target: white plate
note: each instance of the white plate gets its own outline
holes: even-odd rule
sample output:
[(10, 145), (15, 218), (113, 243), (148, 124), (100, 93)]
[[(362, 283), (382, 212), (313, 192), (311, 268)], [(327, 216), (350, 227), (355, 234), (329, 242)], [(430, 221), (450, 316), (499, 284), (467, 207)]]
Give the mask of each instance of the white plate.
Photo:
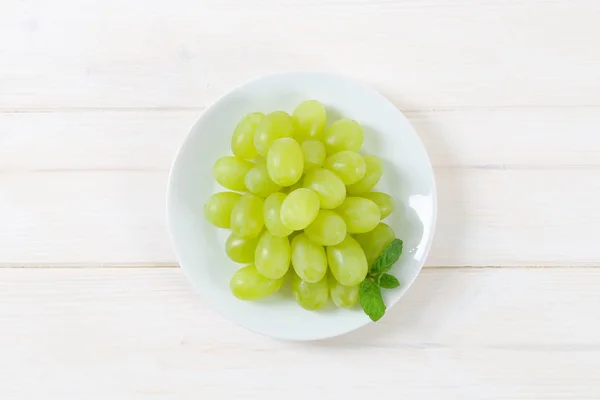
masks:
[(251, 302), (240, 301), (230, 293), (229, 284), (232, 273), (241, 266), (229, 260), (225, 253), (224, 244), (228, 232), (210, 225), (203, 217), (203, 205), (212, 193), (223, 190), (212, 178), (212, 166), (219, 157), (231, 154), (230, 143), (232, 132), (243, 115), (257, 111), (266, 113), (282, 109), (290, 114), (300, 102), (309, 99), (317, 99), (327, 107), (328, 123), (343, 116), (357, 120), (364, 128), (364, 152), (382, 157), (385, 163), (384, 175), (376, 188), (392, 195), (396, 202), (396, 209), (386, 222), (395, 230), (396, 236), (404, 241), (404, 253), (392, 271), (400, 280), (401, 288), (383, 291), (388, 309), (401, 298), (421, 270), (430, 247), (436, 220), (436, 192), (433, 171), (424, 147), (406, 118), (392, 103), (375, 91), (347, 77), (328, 73), (292, 72), (266, 76), (241, 86), (224, 96), (203, 113), (181, 146), (171, 169), (167, 197), (167, 219), (173, 247), (182, 269), (212, 307), (236, 324), (256, 332), (277, 338), (303, 340), (321, 339), (349, 332), (371, 322), (359, 307), (349, 310), (332, 308), (313, 312), (302, 309), (285, 291), (263, 301)]

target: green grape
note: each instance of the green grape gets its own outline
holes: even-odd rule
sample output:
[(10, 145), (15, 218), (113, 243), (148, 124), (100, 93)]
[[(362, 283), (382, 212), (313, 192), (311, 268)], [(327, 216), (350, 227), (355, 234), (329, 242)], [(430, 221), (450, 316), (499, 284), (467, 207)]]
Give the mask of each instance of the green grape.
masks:
[(281, 187), (272, 181), (270, 177), (265, 162), (259, 162), (249, 170), (245, 177), (245, 184), (248, 190), (252, 193), (263, 198), (268, 196), (271, 194), (279, 191)]
[(325, 147), (323, 143), (317, 140), (307, 140), (301, 143), (301, 147), (304, 157), (304, 171), (308, 171), (312, 169), (321, 167), (326, 157), (326, 152)]
[(315, 283), (309, 283), (303, 280), (297, 275), (293, 273), (292, 280), (292, 291), (298, 304), (305, 309), (310, 310), (316, 310), (326, 305), (328, 300), (329, 294), (327, 278), (325, 276), (319, 281)]
[(330, 296), (335, 305), (340, 308), (348, 308), (354, 306), (358, 302), (359, 298), (359, 286), (361, 285), (347, 286), (343, 285), (337, 281), (333, 275), (330, 272), (328, 275), (328, 282), (329, 286)]
[(346, 225), (342, 217), (335, 212), (330, 210), (320, 210), (315, 219), (309, 226), (304, 229), (304, 232), (309, 239), (318, 244), (326, 246), (332, 246), (338, 244), (343, 241), (346, 236)]
[(221, 228), (230, 228), (230, 220), (231, 212), (236, 202), (242, 197), (239, 193), (229, 192), (220, 192), (214, 194), (209, 198), (204, 207), (204, 214), (206, 219), (215, 226)]
[(255, 264), (258, 271), (264, 276), (271, 279), (278, 279), (283, 277), (288, 270), (291, 258), (291, 251), (289, 241), (287, 237), (279, 237), (271, 235), (269, 232), (264, 232), (260, 238), (255, 253)]
[(367, 258), (368, 265), (371, 266), (387, 246), (395, 239), (395, 235), (391, 227), (384, 223), (380, 223), (372, 230), (365, 233), (355, 235), (355, 239), (361, 246)]
[(292, 115), (295, 131), (295, 137), (300, 142), (310, 139), (322, 140), (326, 122), (326, 111), (323, 105), (316, 100), (309, 100), (303, 102), (297, 106)]
[(247, 238), (253, 238), (259, 235), (264, 225), (263, 210), (263, 200), (255, 195), (249, 194), (244, 194), (235, 204), (231, 212), (230, 222), (231, 230), (238, 235)]
[(381, 219), (383, 219), (390, 215), (395, 209), (395, 205), (392, 196), (382, 192), (369, 192), (359, 196), (370, 200), (377, 204), (380, 209), (381, 213)]
[(232, 232), (225, 243), (226, 253), (231, 260), (238, 263), (248, 264), (254, 262), (255, 252), (259, 238), (244, 238)]
[(216, 161), (213, 167), (213, 175), (217, 182), (222, 186), (228, 189), (236, 191), (245, 191), (246, 187), (244, 181), (246, 174), (254, 165), (253, 163), (233, 156), (225, 156)]
[(381, 219), (381, 213), (379, 207), (373, 201), (359, 197), (347, 197), (342, 204), (334, 210), (344, 219), (348, 233), (362, 233), (370, 231), (375, 228)]
[(291, 244), (293, 240), (293, 239), (300, 234), (304, 233), (302, 232), (304, 231), (293, 231), (288, 237), (288, 238)]
[(332, 171), (338, 175), (346, 186), (357, 182), (364, 177), (366, 170), (366, 164), (363, 157), (359, 153), (349, 150), (345, 150), (333, 154), (326, 159), (324, 163), (324, 167)]
[(279, 185), (284, 186), (290, 186), (298, 182), (302, 176), (304, 165), (304, 157), (299, 144), (293, 138), (282, 138), (274, 141), (269, 150), (267, 158), (267, 166), (270, 178)]
[(303, 179), (301, 178), (300, 180), (291, 186), (285, 188), (281, 191), (287, 194), (288, 194), (298, 189), (303, 187)]
[(363, 131), (360, 125), (356, 121), (348, 119), (341, 119), (334, 122), (326, 131), (324, 137), (324, 142), (327, 150), (327, 154), (333, 154), (345, 150), (357, 151), (361, 148), (363, 141)]
[(273, 142), (278, 139), (286, 137), (291, 138), (294, 131), (291, 117), (286, 113), (282, 111), (277, 111), (270, 114), (266, 115), (257, 128), (254, 134), (254, 146), (259, 155), (266, 158), (269, 150)]
[(316, 193), (309, 189), (301, 188), (290, 193), (285, 199), (281, 207), (280, 214), (281, 221), (287, 228), (295, 230), (301, 230), (305, 228), (314, 221), (319, 211), (320, 202), (319, 197)]
[(242, 300), (256, 300), (264, 298), (273, 294), (279, 290), (283, 283), (283, 279), (270, 279), (265, 277), (259, 273), (255, 265), (247, 265), (249, 266), (243, 267), (235, 272), (230, 282), (230, 288), (235, 297)]
[(363, 178), (354, 184), (347, 186), (347, 191), (349, 195), (359, 195), (371, 191), (379, 181), (383, 173), (383, 162), (378, 156), (366, 156), (364, 158), (366, 165), (366, 172)]
[(325, 250), (322, 246), (313, 242), (304, 234), (301, 233), (293, 238), (291, 245), (291, 257), (293, 269), (304, 282), (315, 283), (321, 280), (325, 275), (327, 271), (327, 259)]
[(258, 153), (254, 145), (254, 134), (258, 126), (265, 116), (261, 113), (256, 112), (244, 116), (238, 124), (234, 131), (231, 142), (231, 147), (235, 156), (244, 159), (252, 159), (258, 156)]
[(346, 188), (342, 180), (334, 173), (326, 169), (320, 169), (319, 168), (308, 171), (305, 175), (303, 183), (304, 187), (312, 190), (318, 194), (320, 199), (320, 207), (324, 209), (332, 209), (338, 207), (344, 201), (346, 194)]
[(368, 270), (367, 260), (364, 252), (358, 242), (350, 236), (347, 236), (342, 242), (334, 246), (327, 247), (327, 254), (329, 267), (336, 280), (340, 283), (346, 286), (352, 286), (360, 284), (366, 277)]
[(280, 193), (273, 193), (266, 198), (264, 202), (264, 222), (267, 229), (273, 236), (286, 237), (294, 231), (286, 227), (282, 222), (280, 216), (280, 211), (283, 203), (286, 198), (286, 194), (278, 192)]

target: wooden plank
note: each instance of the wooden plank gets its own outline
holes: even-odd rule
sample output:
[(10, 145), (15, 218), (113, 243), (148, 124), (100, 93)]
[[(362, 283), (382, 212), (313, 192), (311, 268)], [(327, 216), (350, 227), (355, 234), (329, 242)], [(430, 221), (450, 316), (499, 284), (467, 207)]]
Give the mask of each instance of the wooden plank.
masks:
[[(178, 147), (203, 110), (143, 111), (111, 110), (35, 113), (0, 113), (0, 173), (21, 172), (25, 171), (126, 170), (167, 171)], [(432, 164), (439, 168), (515, 169), (582, 169), (600, 166), (600, 136), (597, 131), (600, 124), (600, 107), (595, 108), (524, 108), (464, 109), (444, 111), (410, 111), (405, 113), (428, 149)]]
[(426, 269), (401, 302), (380, 322), (336, 339), (310, 343), (285, 342), (268, 339), (238, 328), (208, 309), (177, 269), (0, 269), (0, 336), (3, 340), (0, 367), (0, 397), (15, 400), (37, 398), (84, 399), (152, 399), (231, 398), (300, 399), (326, 396), (383, 397), (395, 392), (412, 399), (594, 399), (600, 397), (600, 319), (598, 314), (600, 269)]
[[(600, 200), (600, 169), (529, 170), (511, 169), (464, 169), (438, 168), (439, 220), (433, 248), (427, 264), (435, 266), (559, 266), (563, 265), (597, 266), (599, 262), (600, 214), (596, 211)], [(85, 171), (0, 174), (0, 266), (91, 265), (167, 265), (175, 262), (167, 237), (164, 215), (166, 173), (161, 171)]]
[(404, 109), (425, 109), (464, 106), (600, 106), (600, 25), (600, 4), (594, 0), (564, 1), (514, 1), (496, 0), (452, 2), (433, 0), (416, 3), (408, 0), (372, 2), (368, 0), (330, 1), (296, 0), (290, 5), (271, 0), (258, 2), (201, 0), (191, 3), (187, 0), (159, 1), (64, 1), (59, 5), (48, 2), (7, 0), (0, 7), (0, 107), (5, 110), (71, 107), (195, 107), (208, 105), (225, 92), (248, 79), (275, 71), (305, 69), (340, 71), (363, 80), (381, 90)]

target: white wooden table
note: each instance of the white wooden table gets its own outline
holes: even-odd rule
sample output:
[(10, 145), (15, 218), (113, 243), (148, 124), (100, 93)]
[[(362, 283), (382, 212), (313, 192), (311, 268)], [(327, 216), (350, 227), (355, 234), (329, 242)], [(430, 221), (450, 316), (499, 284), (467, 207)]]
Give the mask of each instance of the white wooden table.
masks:
[[(600, 397), (600, 3), (596, 0), (290, 0), (98, 0), (29, 1), (3, 0), (0, 4), (0, 399), (307, 399), (311, 398), (494, 399), (596, 399)], [(207, 308), (178, 269), (166, 235), (164, 212), (166, 176), (176, 148), (205, 107), (222, 94), (250, 78), (276, 71), (306, 68), (340, 72), (359, 78), (385, 94), (406, 113), (427, 147), (436, 171), (440, 202), (438, 231), (428, 264), (407, 296), (379, 323), (340, 338), (316, 343), (288, 343), (261, 337), (234, 326)]]

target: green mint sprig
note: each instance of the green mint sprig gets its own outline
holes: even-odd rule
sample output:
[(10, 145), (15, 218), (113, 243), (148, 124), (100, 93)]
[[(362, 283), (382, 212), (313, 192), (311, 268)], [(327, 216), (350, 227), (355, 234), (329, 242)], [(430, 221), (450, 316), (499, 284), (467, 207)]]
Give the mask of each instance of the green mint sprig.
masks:
[(385, 314), (386, 308), (381, 292), (381, 288), (388, 289), (392, 289), (397, 287), (401, 284), (396, 277), (387, 273), (402, 254), (403, 246), (402, 240), (398, 239), (394, 239), (382, 252), (370, 268), (366, 278), (360, 285), (359, 293), (360, 303), (364, 311), (373, 321), (377, 321)]

